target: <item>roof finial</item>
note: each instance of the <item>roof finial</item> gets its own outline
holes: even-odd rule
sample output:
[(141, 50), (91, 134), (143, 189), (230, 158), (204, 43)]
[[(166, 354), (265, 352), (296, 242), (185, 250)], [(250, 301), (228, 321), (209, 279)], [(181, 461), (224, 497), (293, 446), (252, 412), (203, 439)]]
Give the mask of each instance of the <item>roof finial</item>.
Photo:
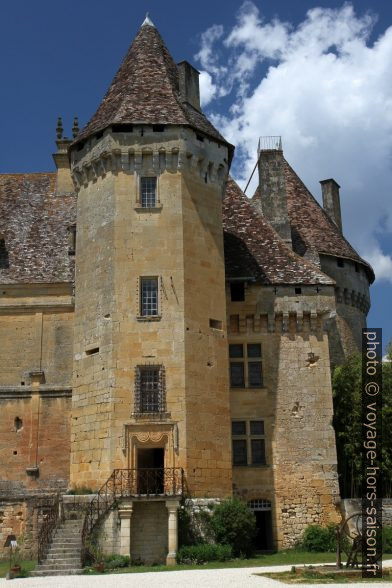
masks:
[(80, 130), (79, 127), (78, 117), (74, 117), (72, 130), (73, 138), (76, 138)]
[(56, 134), (57, 140), (61, 140), (63, 136), (63, 128), (62, 117), (58, 117), (57, 122), (56, 130)]
[(151, 20), (149, 16), (149, 14), (147, 11), (146, 16), (144, 22), (143, 21), (142, 26), (148, 25), (154, 27), (155, 27), (154, 23)]

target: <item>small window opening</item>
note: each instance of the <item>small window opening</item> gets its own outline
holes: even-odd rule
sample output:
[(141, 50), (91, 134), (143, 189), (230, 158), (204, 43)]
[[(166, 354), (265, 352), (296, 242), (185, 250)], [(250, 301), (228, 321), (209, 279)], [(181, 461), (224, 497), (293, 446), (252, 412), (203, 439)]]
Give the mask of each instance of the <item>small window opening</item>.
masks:
[(140, 181), (141, 207), (146, 208), (152, 208), (156, 207), (156, 193), (157, 177), (142, 177)]
[(158, 316), (158, 277), (141, 277), (140, 280), (140, 315), (144, 317), (153, 316)]
[(89, 349), (85, 351), (86, 355), (88, 356), (96, 354), (100, 353), (99, 352), (99, 347), (97, 347), (95, 348)]
[(339, 258), (337, 260), (337, 266), (342, 268), (343, 266), (344, 268), (344, 263), (343, 259)]
[(23, 428), (23, 422), (21, 418), (19, 417), (15, 417), (14, 422), (15, 430), (18, 431)]
[(119, 133), (124, 132), (122, 133), (129, 132), (133, 132), (133, 124), (116, 124), (112, 125), (112, 132), (115, 133)]
[(164, 132), (164, 125), (158, 124), (154, 125), (153, 126), (153, 132)]
[(201, 134), (196, 134), (196, 137), (198, 141), (203, 142), (204, 142), (204, 136), (200, 135)]
[(295, 290), (295, 294), (302, 294), (302, 288), (300, 287), (296, 287)]
[(75, 255), (76, 247), (76, 225), (72, 225), (68, 227), (68, 255)]
[(9, 256), (8, 252), (4, 238), (0, 237), (0, 269), (8, 269), (9, 267)]
[(359, 264), (357, 263), (355, 263), (355, 270), (358, 274), (359, 270)]
[(222, 330), (222, 321), (214, 319), (209, 319), (209, 324), (210, 328), (219, 329), (217, 330)]
[(14, 450), (13, 453), (13, 455), (17, 455), (18, 451), (17, 453), (17, 450)]
[(234, 283), (231, 283), (230, 286), (231, 301), (244, 301), (245, 299), (245, 286), (244, 282), (238, 282)]

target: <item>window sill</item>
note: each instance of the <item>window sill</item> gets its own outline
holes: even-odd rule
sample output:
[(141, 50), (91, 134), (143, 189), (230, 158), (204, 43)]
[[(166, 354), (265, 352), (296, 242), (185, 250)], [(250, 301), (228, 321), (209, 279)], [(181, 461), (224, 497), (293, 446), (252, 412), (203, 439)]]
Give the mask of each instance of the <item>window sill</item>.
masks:
[(254, 386), (240, 386), (236, 387), (230, 386), (230, 390), (234, 391), (238, 390), (255, 391), (262, 391), (267, 390), (267, 387), (263, 386), (258, 387)]
[(140, 322), (153, 322), (160, 321), (162, 317), (160, 316), (162, 315), (147, 316), (143, 316), (139, 315), (135, 318)]
[(140, 206), (134, 207), (134, 210), (139, 213), (156, 213), (161, 212), (161, 211), (163, 207), (160, 203), (160, 205), (153, 207), (142, 207)]
[(148, 412), (143, 413), (139, 412), (135, 412), (131, 415), (134, 419), (139, 420), (156, 420), (158, 421), (167, 420), (171, 418), (171, 414), (168, 412)]
[(238, 465), (234, 465), (233, 463), (233, 467), (246, 468), (253, 468), (258, 469), (267, 468), (271, 466), (268, 464), (262, 464), (258, 465), (254, 464)]

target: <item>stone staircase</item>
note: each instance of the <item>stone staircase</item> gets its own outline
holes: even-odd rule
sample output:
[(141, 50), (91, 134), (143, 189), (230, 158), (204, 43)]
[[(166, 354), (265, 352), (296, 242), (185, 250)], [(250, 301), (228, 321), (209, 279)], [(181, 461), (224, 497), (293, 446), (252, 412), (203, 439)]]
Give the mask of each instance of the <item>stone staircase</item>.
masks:
[(47, 576), (80, 574), (82, 572), (81, 557), (81, 533), (83, 522), (82, 518), (74, 520), (65, 520), (57, 530), (54, 535), (45, 558), (42, 563), (38, 564), (35, 570), (30, 573), (31, 576)]

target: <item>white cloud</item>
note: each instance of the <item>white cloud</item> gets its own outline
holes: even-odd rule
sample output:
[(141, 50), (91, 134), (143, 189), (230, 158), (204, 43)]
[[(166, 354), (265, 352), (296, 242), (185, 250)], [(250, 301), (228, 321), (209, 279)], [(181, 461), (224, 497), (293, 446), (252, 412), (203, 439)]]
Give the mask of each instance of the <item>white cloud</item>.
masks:
[[(241, 8), (235, 26), (228, 32), (217, 24), (203, 34), (198, 56), (206, 73), (210, 74), (209, 86), (210, 116), (228, 140), (238, 147), (233, 173), (244, 187), (255, 162), (258, 137), (266, 135), (282, 135), (285, 156), (315, 195), (319, 195), (319, 180), (333, 176), (342, 187), (341, 194), (345, 234), (356, 248), (374, 264), (377, 278), (392, 281), (392, 258), (388, 252), (382, 251), (377, 239), (378, 235), (392, 230), (392, 213), (390, 202), (392, 179), (392, 84), (392, 27), (388, 29), (373, 43), (368, 42), (375, 19), (369, 15), (357, 16), (350, 4), (338, 9), (315, 8), (309, 11), (303, 21), (296, 27), (278, 20), (265, 22), (254, 4), (248, 1)], [(230, 108), (223, 112), (213, 100), (229, 93)], [(255, 187), (255, 180), (248, 193)]]
[(217, 87), (213, 84), (211, 75), (205, 71), (201, 71), (199, 76), (201, 105), (206, 106), (212, 99), (216, 93)]

